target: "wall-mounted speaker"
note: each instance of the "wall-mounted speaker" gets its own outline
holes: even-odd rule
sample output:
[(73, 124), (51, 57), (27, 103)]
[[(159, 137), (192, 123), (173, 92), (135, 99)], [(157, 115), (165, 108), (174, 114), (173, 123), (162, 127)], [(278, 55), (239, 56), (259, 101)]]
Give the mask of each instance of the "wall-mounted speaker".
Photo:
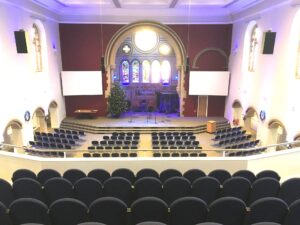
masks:
[(190, 61), (188, 56), (186, 59), (186, 73), (189, 73), (190, 71)]
[(265, 32), (264, 34), (263, 41), (264, 39), (263, 48), (262, 54), (273, 54), (275, 43), (276, 36), (276, 32), (272, 32), (268, 31), (270, 32)]
[(16, 44), (17, 53), (28, 53), (27, 45), (26, 40), (26, 35), (25, 31), (21, 31), (21, 30), (19, 31), (14, 31), (15, 40)]

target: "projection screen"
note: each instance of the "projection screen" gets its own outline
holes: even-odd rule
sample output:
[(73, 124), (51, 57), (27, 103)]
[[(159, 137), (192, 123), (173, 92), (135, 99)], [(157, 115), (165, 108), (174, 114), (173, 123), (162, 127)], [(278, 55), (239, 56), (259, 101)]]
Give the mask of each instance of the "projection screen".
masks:
[(189, 88), (189, 95), (195, 95), (214, 96), (227, 96), (228, 94), (229, 80), (229, 71), (190, 71)]
[(61, 72), (62, 82), (63, 92), (63, 96), (89, 95), (101, 95), (103, 94), (102, 83), (102, 72), (100, 71), (63, 71)]

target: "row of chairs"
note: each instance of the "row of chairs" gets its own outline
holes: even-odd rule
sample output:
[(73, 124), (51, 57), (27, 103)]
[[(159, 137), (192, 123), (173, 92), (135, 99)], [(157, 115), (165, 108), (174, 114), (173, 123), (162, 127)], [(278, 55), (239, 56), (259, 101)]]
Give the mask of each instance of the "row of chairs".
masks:
[(132, 136), (140, 136), (140, 132), (136, 132), (138, 131), (134, 132), (112, 132), (112, 136), (125, 136), (123, 135)]
[(193, 147), (199, 146), (200, 142), (198, 141), (170, 141), (172, 140), (167, 141), (163, 140), (160, 141), (156, 140), (152, 140), (152, 146), (195, 146)]
[(185, 131), (181, 132), (171, 132), (167, 131), (169, 132), (153, 132), (151, 133), (152, 137), (155, 136), (193, 136), (194, 134), (194, 132), (183, 132)]
[(87, 152), (82, 154), (82, 156), (85, 158), (90, 158), (92, 157), (97, 158), (101, 157), (105, 158), (110, 157), (136, 157), (139, 155), (135, 152), (129, 152), (131, 153), (123, 152), (96, 152), (92, 153)]
[(34, 148), (43, 149), (72, 149), (72, 145), (76, 145), (76, 143), (72, 140), (70, 141), (65, 141), (62, 143), (52, 143), (36, 141), (29, 141), (29, 147)]
[(60, 134), (58, 133), (67, 134), (73, 134), (83, 136), (85, 136), (85, 132), (83, 131), (78, 130), (74, 130), (62, 129), (56, 128), (55, 127), (54, 132)]
[(43, 202), (34, 199), (26, 198), (15, 200), (9, 207), (9, 211), (2, 203), (0, 206), (0, 220), (1, 224), (10, 225), (12, 220), (13, 225), (28, 223), (34, 223), (58, 225), (75, 225), (80, 223), (89, 221), (98, 222), (110, 225), (136, 225), (142, 222), (149, 221), (154, 221), (172, 225), (194, 225), (205, 222), (214, 222), (226, 225), (251, 225), (261, 222), (270, 222), (287, 225), (299, 225), (300, 199), (288, 207), (288, 205), (280, 199), (276, 198), (263, 198), (255, 202), (248, 209), (242, 200), (232, 197), (224, 197), (216, 200), (209, 205), (200, 199), (192, 197), (184, 197), (176, 200), (169, 206), (161, 199), (154, 197), (146, 197), (136, 200), (129, 206), (122, 201), (113, 197), (103, 197), (95, 200), (88, 206), (79, 200), (70, 198), (65, 198), (57, 200), (48, 207)]
[(234, 137), (224, 140), (219, 141), (217, 144), (218, 146), (222, 146), (235, 143), (235, 144), (243, 142), (251, 139), (252, 135), (250, 134), (248, 135), (244, 136), (246, 135), (244, 135), (236, 138)]
[(230, 146), (226, 146), (225, 149), (238, 149), (247, 148), (251, 148), (255, 147), (259, 144), (260, 140), (255, 140), (253, 141), (246, 142), (239, 144), (232, 145)]
[(128, 145), (132, 145), (136, 146), (140, 143), (139, 142), (138, 140), (106, 140), (98, 141), (94, 140), (90, 143), (94, 146), (117, 146)]
[[(176, 152), (166, 152), (166, 150), (162, 151), (164, 152), (154, 152), (152, 156), (155, 157), (207, 157), (207, 153), (197, 152), (180, 152), (182, 153)], [(191, 149), (185, 148), (189, 150)]]
[(248, 156), (255, 155), (263, 153), (268, 149), (264, 147), (261, 148), (251, 149), (247, 150), (249, 149), (245, 149), (236, 151), (227, 152), (226, 155), (227, 156), (231, 157), (235, 157)]
[(136, 145), (132, 145), (128, 144), (130, 145), (126, 145), (110, 146), (88, 146), (88, 150), (131, 150), (129, 149), (133, 150), (137, 150), (138, 148), (138, 146)]
[(40, 135), (36, 134), (34, 135), (34, 139), (37, 140), (41, 141), (44, 140), (49, 140), (50, 142), (50, 138), (56, 138), (69, 139), (78, 140), (83, 137), (78, 136), (80, 135), (75, 134), (71, 134), (57, 133), (41, 133), (45, 135)]
[(216, 135), (221, 135), (219, 134), (234, 132), (242, 130), (242, 127), (241, 126), (235, 127), (230, 128), (232, 127), (220, 129), (215, 132)]
[(171, 136), (152, 136), (152, 140), (160, 140), (160, 141), (165, 140), (172, 141), (170, 140), (179, 141), (181, 140), (182, 141), (190, 140), (191, 141), (196, 140), (196, 136), (193, 135), (189, 136), (175, 136), (169, 135)]
[(214, 135), (216, 136), (212, 139), (215, 141), (218, 141), (234, 137), (237, 137), (235, 138), (245, 135), (246, 131), (247, 130), (238, 130), (240, 131), (236, 131), (227, 133), (220, 134), (218, 135)]

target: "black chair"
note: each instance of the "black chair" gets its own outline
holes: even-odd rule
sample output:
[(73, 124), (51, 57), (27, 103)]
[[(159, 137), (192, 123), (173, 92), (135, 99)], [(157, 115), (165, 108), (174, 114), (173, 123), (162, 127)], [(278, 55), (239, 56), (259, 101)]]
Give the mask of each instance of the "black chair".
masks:
[(270, 170), (264, 170), (262, 171), (257, 174), (256, 173), (256, 178), (258, 179), (264, 177), (271, 177), (278, 180), (279, 181), (280, 181), (280, 177), (276, 171)]
[(175, 169), (167, 169), (163, 171), (160, 174), (160, 179), (162, 182), (163, 183), (168, 179), (172, 177), (179, 177), (177, 176), (181, 177), (182, 176), (181, 172)]
[(29, 178), (18, 178), (13, 184), (13, 189), (15, 196), (16, 199), (21, 198), (31, 198), (39, 200), (43, 202), (45, 202), (45, 199), (43, 193), (41, 184), (36, 180)]
[(286, 215), (287, 215), (288, 211), (288, 205), (282, 200), (278, 198), (271, 197), (268, 197), (257, 200), (250, 205), (250, 210), (246, 218), (246, 225), (249, 225), (260, 222), (275, 222), (281, 224), (283, 223)]
[(215, 222), (220, 223), (226, 225), (239, 225), (243, 224), (244, 218), (246, 214), (246, 206), (243, 201), (237, 198), (233, 197), (223, 197), (214, 201), (209, 207), (209, 211), (207, 221), (210, 222)]
[(137, 180), (143, 177), (152, 177), (159, 178), (159, 176), (158, 172), (153, 169), (149, 168), (144, 168), (146, 169), (142, 169), (137, 172), (136, 176), (136, 180)]
[(106, 180), (110, 178), (110, 176), (109, 172), (105, 171), (107, 170), (101, 169), (93, 169), (95, 170), (91, 170), (88, 174), (87, 176), (90, 177), (92, 177), (96, 179), (102, 183), (103, 184)]
[(199, 198), (203, 200), (207, 203), (207, 205), (211, 204), (214, 200), (218, 198), (220, 191), (220, 183), (217, 179), (212, 177), (206, 176), (207, 177), (202, 177), (195, 180), (192, 184), (192, 196)]
[(192, 183), (197, 179), (201, 177), (207, 176), (206, 175), (202, 170), (198, 169), (191, 169), (187, 171), (182, 175), (186, 178)]
[(133, 202), (131, 206), (132, 222), (134, 224), (135, 224), (146, 221), (153, 221), (158, 222), (167, 223), (168, 219), (168, 207), (166, 203), (162, 200), (158, 198), (154, 197), (143, 197)]
[(142, 222), (135, 225), (167, 225), (167, 224), (159, 222), (145, 221), (147, 222)]
[(104, 197), (98, 199), (91, 203), (89, 210), (90, 220), (93, 221), (103, 223), (109, 225), (125, 225), (127, 221), (127, 206), (124, 202), (119, 199), (112, 197)]
[(239, 170), (232, 174), (233, 177), (240, 176), (238, 177), (243, 177), (249, 180), (250, 183), (253, 183), (255, 181), (256, 177), (254, 173), (248, 170)]
[(182, 177), (172, 177), (168, 179), (163, 183), (163, 193), (164, 197), (163, 198), (168, 205), (169, 205), (174, 201), (179, 198), (184, 197), (190, 196), (191, 192), (191, 183), (186, 178)]
[(67, 179), (68, 180), (73, 184), (78, 180), (84, 177), (86, 177), (86, 174), (82, 171), (78, 169), (70, 169), (66, 170), (63, 174), (63, 178)]
[(280, 185), (279, 181), (273, 178), (269, 177), (266, 177), (255, 180), (254, 182), (253, 182), (248, 201), (248, 205), (252, 204), (255, 201), (262, 198), (267, 197), (277, 197), (280, 190)]
[(14, 225), (17, 225), (29, 223), (38, 223), (46, 225), (50, 225), (50, 220), (48, 214), (48, 207), (42, 202), (36, 199), (28, 198), (22, 198), (14, 201), (10, 206), (9, 211), (10, 217)]
[(75, 199), (69, 198), (65, 198), (57, 200), (50, 205), (50, 212), (49, 212), (52, 223), (52, 225), (76, 225), (83, 222), (88, 222), (88, 209), (86, 205), (80, 201)]
[(197, 225), (223, 225), (223, 224), (211, 222), (205, 222), (196, 224)]
[(27, 169), (19, 169), (15, 171), (12, 176), (12, 180), (13, 182), (20, 178), (31, 178), (36, 180), (37, 178), (36, 174), (32, 171)]
[(88, 206), (96, 199), (97, 199), (103, 196), (102, 184), (96, 179), (91, 177), (86, 177), (79, 179), (74, 185), (74, 197), (79, 200), (86, 204)]
[(95, 222), (85, 222), (78, 224), (79, 225), (106, 225), (106, 224)]
[(133, 190), (132, 189), (130, 181), (124, 178), (120, 177), (112, 177), (110, 178), (104, 182), (104, 196), (113, 197), (117, 198), (123, 201), (126, 205), (130, 205), (132, 201)]
[(299, 225), (300, 206), (300, 199), (299, 199), (295, 201), (289, 206), (289, 212), (285, 219), (284, 225)]
[(0, 224), (3, 225), (1, 224), (6, 225), (10, 225), (12, 224), (8, 214), (7, 211), (8, 211), (6, 206), (0, 201)]
[(37, 179), (40, 183), (43, 186), (46, 181), (51, 178), (56, 177), (61, 177), (60, 173), (53, 169), (44, 169), (40, 171), (37, 175)]
[(207, 217), (208, 209), (207, 204), (202, 200), (198, 198), (194, 197), (184, 197), (179, 199), (178, 199), (173, 202), (170, 207), (170, 216), (169, 225), (195, 225), (196, 223), (205, 222)]
[(161, 181), (157, 178), (153, 177), (143, 177), (139, 179), (134, 183), (134, 193), (135, 199), (139, 199), (138, 198), (151, 196), (155, 197), (162, 198), (162, 191), (163, 193), (162, 185)]
[(254, 225), (282, 225), (277, 223), (271, 222), (258, 222), (260, 223), (251, 224)]
[(112, 177), (121, 177), (125, 178), (131, 182), (133, 184), (135, 181), (135, 176), (133, 172), (129, 169), (125, 168), (119, 168), (121, 169), (116, 169), (116, 170), (112, 172)]
[(212, 171), (208, 174), (208, 176), (216, 178), (218, 181), (219, 179), (220, 184), (223, 184), (225, 180), (229, 179), (231, 176), (231, 175), (227, 170), (221, 169), (217, 169)]
[(46, 182), (44, 186), (44, 191), (46, 198), (47, 201), (49, 205), (53, 202), (59, 199), (64, 198), (72, 198), (73, 196), (73, 187), (71, 182), (63, 178), (62, 178), (54, 177), (56, 178), (52, 178), (47, 181)]
[(289, 205), (293, 202), (298, 199), (300, 199), (300, 178), (292, 178), (287, 180), (281, 184), (281, 188), (280, 190), (279, 197), (282, 199)]
[(12, 186), (5, 180), (0, 178), (0, 202), (4, 204), (7, 208), (15, 198), (13, 193)]
[(235, 197), (240, 199), (244, 201), (245, 202), (247, 201), (251, 187), (251, 184), (249, 180), (245, 178), (241, 177), (232, 177), (228, 179), (223, 183), (223, 195), (224, 197), (229, 196)]

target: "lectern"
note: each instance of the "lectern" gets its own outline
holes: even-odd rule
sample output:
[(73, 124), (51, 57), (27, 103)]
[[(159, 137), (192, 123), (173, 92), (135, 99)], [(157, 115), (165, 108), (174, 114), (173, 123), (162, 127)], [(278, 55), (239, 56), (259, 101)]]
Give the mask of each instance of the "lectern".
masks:
[(210, 120), (212, 121), (207, 121), (207, 132), (210, 133), (215, 133), (216, 131), (216, 121), (214, 121)]

